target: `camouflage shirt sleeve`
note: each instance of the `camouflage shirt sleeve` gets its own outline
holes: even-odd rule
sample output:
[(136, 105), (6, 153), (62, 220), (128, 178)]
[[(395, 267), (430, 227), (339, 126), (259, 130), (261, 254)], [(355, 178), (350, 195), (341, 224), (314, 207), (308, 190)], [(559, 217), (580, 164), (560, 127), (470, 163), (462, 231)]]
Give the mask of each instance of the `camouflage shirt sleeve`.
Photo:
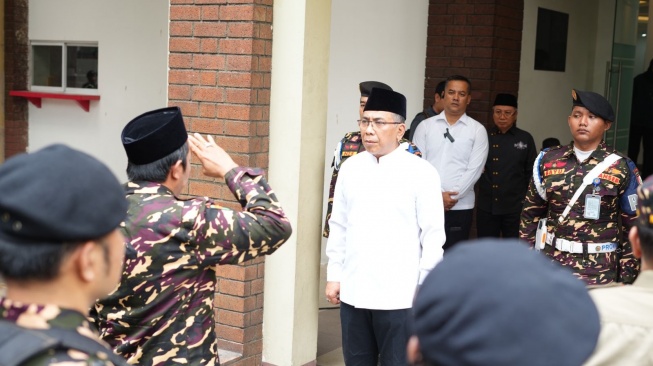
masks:
[(328, 238), (330, 233), (329, 222), (333, 208), (333, 200), (335, 188), (338, 176), (338, 171), (334, 167), (330, 181), (329, 188), (327, 206), (327, 210), (325, 220), (323, 233), (323, 237)]
[(621, 232), (621, 254), (619, 262), (619, 274), (620, 282), (629, 283), (633, 283), (639, 272), (639, 261), (634, 256), (628, 236), (636, 218), (637, 213), (636, 209), (637, 201), (637, 188), (641, 183), (641, 178), (635, 165), (630, 159), (623, 157), (627, 159), (628, 173), (628, 178), (619, 193), (619, 202), (621, 210), (621, 221), (622, 225)]
[[(529, 243), (532, 248), (535, 242), (535, 235), (540, 218), (546, 218), (548, 207), (548, 202), (541, 198), (541, 197), (537, 191), (534, 181), (535, 177), (531, 176), (520, 219), (520, 227), (519, 234), (521, 239)], [(539, 169), (539, 159), (535, 161), (533, 169)]]
[(292, 230), (289, 222), (274, 193), (263, 176), (261, 169), (256, 169), (239, 167), (231, 170), (225, 177), (226, 184), (242, 207), (242, 213), (219, 206), (212, 201), (208, 201), (204, 211), (199, 216), (196, 222), (197, 228), (197, 234), (195, 238), (198, 243), (200, 262), (206, 265), (219, 264), (237, 264), (254, 258), (260, 255), (267, 255), (273, 253), (290, 237)]

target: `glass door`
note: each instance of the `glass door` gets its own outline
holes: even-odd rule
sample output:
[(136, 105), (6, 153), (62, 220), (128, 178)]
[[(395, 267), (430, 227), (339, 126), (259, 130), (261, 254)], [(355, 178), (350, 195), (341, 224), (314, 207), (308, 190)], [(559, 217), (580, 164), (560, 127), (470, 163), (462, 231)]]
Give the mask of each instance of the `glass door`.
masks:
[(630, 126), (633, 78), (639, 73), (643, 71), (642, 67), (646, 44), (646, 30), (648, 18), (648, 2), (636, 0), (615, 0), (615, 18), (613, 38), (612, 57), (606, 66), (606, 86), (605, 95), (615, 110), (616, 119), (613, 123), (610, 130), (605, 133), (605, 140), (609, 146), (614, 146), (619, 152), (628, 153), (628, 141)]

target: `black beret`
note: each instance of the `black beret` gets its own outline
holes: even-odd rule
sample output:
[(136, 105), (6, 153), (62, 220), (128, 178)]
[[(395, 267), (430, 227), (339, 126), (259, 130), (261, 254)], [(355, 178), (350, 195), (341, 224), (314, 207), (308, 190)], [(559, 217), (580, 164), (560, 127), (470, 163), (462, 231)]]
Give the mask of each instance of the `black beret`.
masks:
[(120, 223), (126, 216), (128, 206), (123, 188), (109, 169), (102, 163), (89, 155), (57, 143), (32, 153), (18, 155), (7, 160), (0, 168), (0, 211), (0, 241), (12, 244), (59, 244), (100, 238), (118, 227)]
[(397, 92), (390, 90), (379, 88), (373, 88), (372, 92), (363, 111), (382, 111), (391, 112), (399, 115), (406, 119), (406, 100), (405, 96)]
[(379, 88), (389, 90), (394, 90), (388, 85), (380, 82), (374, 81), (364, 81), (366, 82), (361, 82), (359, 85), (359, 89), (362, 97), (369, 97), (371, 93), (373, 88)]
[(584, 107), (594, 114), (602, 118), (607, 122), (613, 122), (615, 119), (615, 115), (612, 107), (608, 101), (604, 97), (597, 93), (572, 89), (572, 93), (573, 105)]
[(650, 176), (638, 187), (637, 192), (638, 198), (637, 202), (638, 222), (645, 227), (653, 228), (653, 176)]
[(517, 103), (517, 99), (515, 95), (504, 93), (500, 93), (496, 95), (496, 97), (493, 106), (501, 105), (502, 106), (511, 106), (515, 108), (517, 108), (518, 104)]
[(147, 112), (135, 118), (126, 125), (122, 132), (121, 139), (129, 161), (134, 164), (139, 165), (147, 164), (160, 159), (170, 154), (181, 147), (187, 142), (188, 136), (180, 109), (177, 107), (168, 107)]
[(426, 278), (417, 295), (414, 306), (413, 331), (418, 338), (424, 359), (438, 365), (536, 365), (580, 365), (593, 353), (600, 331), (600, 322), (598, 312), (583, 282), (572, 275), (568, 270), (516, 240), (485, 239), (474, 242), (460, 243), (450, 250)]

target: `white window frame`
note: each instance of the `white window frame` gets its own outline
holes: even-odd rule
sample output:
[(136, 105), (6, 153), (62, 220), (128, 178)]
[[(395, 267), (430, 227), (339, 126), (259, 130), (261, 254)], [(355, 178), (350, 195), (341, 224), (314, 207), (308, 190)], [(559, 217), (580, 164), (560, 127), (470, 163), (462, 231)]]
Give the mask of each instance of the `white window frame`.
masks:
[[(67, 81), (67, 47), (97, 47), (99, 53), (99, 47), (98, 43), (84, 42), (72, 42), (50, 41), (31, 41), (29, 52), (30, 57), (29, 64), (29, 83), (31, 91), (57, 93), (77, 94), (88, 95), (99, 95), (99, 88), (96, 89), (69, 87), (66, 85)], [(34, 65), (33, 46), (60, 46), (62, 49), (62, 87), (57, 87), (41, 86), (33, 85)], [(99, 58), (98, 60), (98, 70), (99, 68)]]

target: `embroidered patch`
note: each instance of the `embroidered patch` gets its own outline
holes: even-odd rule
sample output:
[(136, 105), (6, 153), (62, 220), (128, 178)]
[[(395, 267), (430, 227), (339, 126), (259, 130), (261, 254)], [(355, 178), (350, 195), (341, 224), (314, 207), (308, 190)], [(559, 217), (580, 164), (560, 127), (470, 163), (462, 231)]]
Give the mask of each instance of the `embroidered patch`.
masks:
[(523, 150), (527, 148), (529, 146), (521, 141), (515, 144), (514, 143), (514, 147), (518, 149), (519, 150)]
[(564, 169), (549, 169), (544, 172), (544, 177), (552, 175), (562, 174), (564, 173)]
[(343, 157), (349, 157), (357, 154), (357, 152), (353, 151), (343, 151), (342, 154)]
[(554, 168), (558, 167), (562, 168), (562, 167), (566, 166), (567, 163), (563, 161), (555, 161), (553, 162), (545, 163), (544, 166), (545, 168), (549, 168), (553, 167)]
[(620, 182), (620, 178), (615, 176), (604, 173), (601, 173), (598, 177), (601, 179), (609, 181), (615, 184), (619, 184)]

